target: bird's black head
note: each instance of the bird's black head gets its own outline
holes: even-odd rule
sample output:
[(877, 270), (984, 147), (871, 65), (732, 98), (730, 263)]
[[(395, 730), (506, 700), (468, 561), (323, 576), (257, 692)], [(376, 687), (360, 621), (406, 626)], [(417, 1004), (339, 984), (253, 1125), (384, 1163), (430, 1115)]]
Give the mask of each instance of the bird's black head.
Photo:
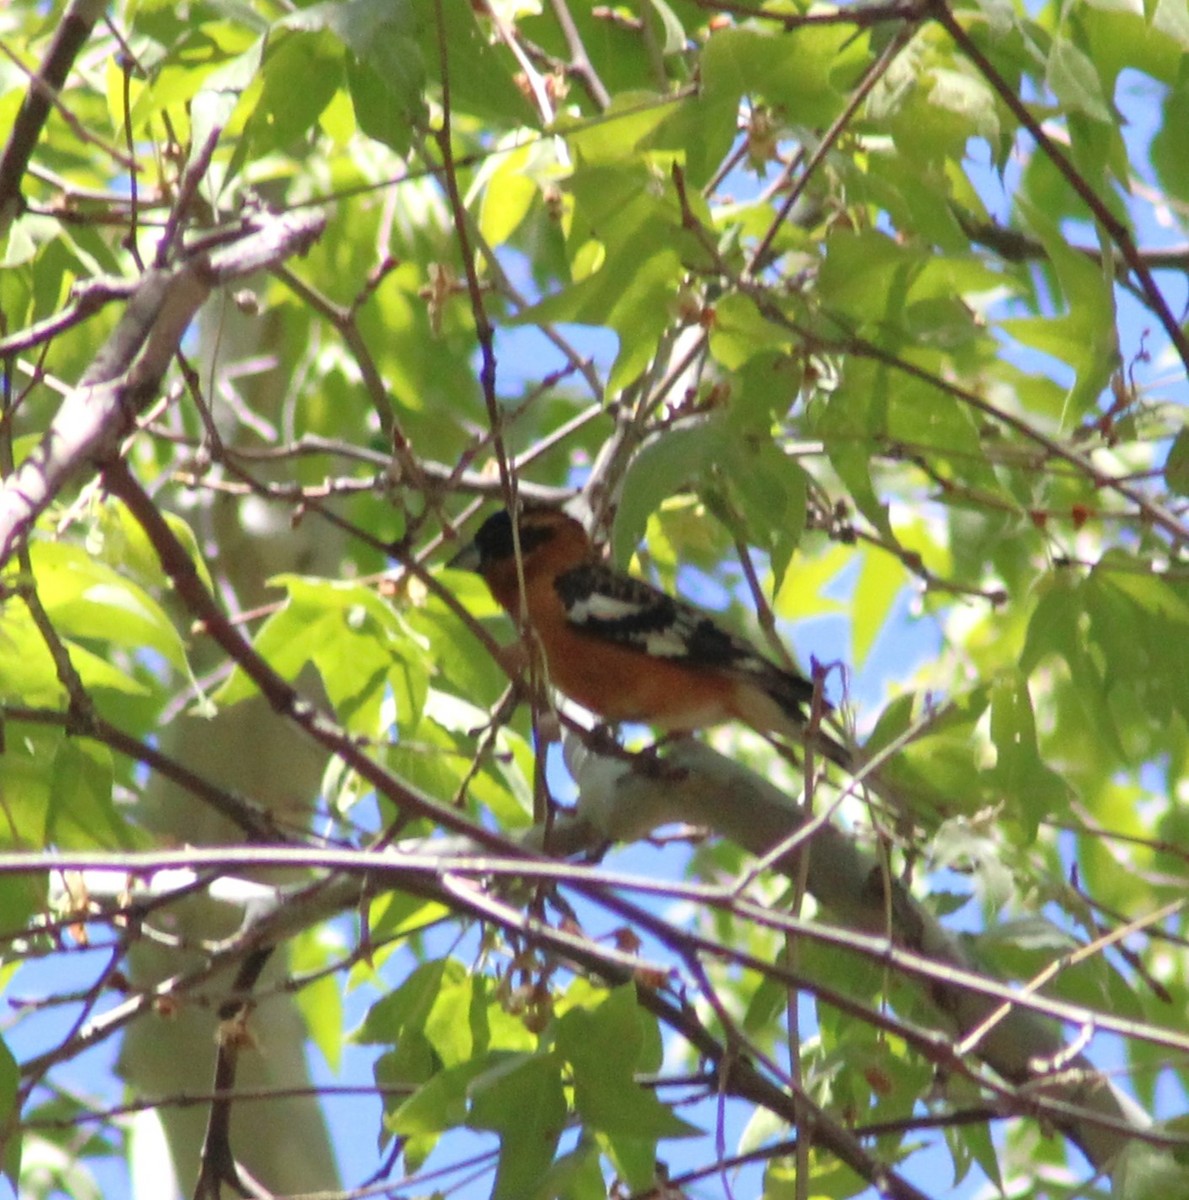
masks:
[[(506, 509), (501, 509), (487, 518), (477, 532), (473, 541), (450, 564), (479, 572), (494, 564), (512, 559), (515, 553), (512, 517)], [(522, 557), (552, 539), (560, 525), (570, 519), (554, 509), (524, 509), (517, 520), (520, 550)]]

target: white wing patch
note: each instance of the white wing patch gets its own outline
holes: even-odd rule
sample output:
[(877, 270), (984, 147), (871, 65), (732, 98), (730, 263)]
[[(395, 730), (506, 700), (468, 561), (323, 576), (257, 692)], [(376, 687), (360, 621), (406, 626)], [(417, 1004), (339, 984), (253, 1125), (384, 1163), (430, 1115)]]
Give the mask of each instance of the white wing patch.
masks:
[(645, 653), (661, 658), (683, 658), (689, 655), (688, 631), (680, 621), (666, 625), (662, 628), (648, 628), (648, 617), (655, 602), (652, 596), (645, 598), (654, 603), (641, 603), (640, 596), (633, 597), (614, 595), (604, 591), (593, 591), (572, 601), (568, 611), (569, 620), (577, 626), (597, 628), (609, 636), (613, 630), (617, 639), (629, 642)]
[(680, 627), (672, 626), (662, 631), (651, 631), (639, 634), (634, 638), (644, 652), (652, 656), (662, 658), (690, 658), (690, 646)]
[(635, 620), (640, 614), (642, 609), (640, 602), (611, 595), (604, 592), (593, 591), (573, 602), (569, 610), (569, 619), (577, 624), (583, 624), (593, 621), (609, 621), (614, 622)]

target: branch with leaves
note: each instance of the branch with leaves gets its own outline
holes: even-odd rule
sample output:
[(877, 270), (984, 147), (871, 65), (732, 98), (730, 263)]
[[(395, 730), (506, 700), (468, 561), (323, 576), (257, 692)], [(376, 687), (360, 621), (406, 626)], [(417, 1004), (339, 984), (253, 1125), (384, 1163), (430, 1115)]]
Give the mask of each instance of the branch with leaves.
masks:
[[(162, 8), (70, 0), (57, 24), (18, 6), (0, 17), (15, 122), (0, 158), (0, 562), (0, 867), (14, 1021), (3, 1034), (24, 1074), (0, 1069), (0, 1117), (31, 1148), (87, 1171), (95, 1115), (76, 1103), (82, 1051), (120, 1037), (130, 1093), (154, 1097), (184, 1186), (201, 1194), (332, 1187), (333, 1092), (309, 1083), (309, 1046), (380, 1106), (380, 1147), (351, 1182), (429, 1190), (485, 1173), (492, 1196), (664, 1195), (699, 1180), (729, 1193), (931, 1195), (899, 1161), (920, 1143), (921, 1179), (975, 1171), (1013, 1195), (1041, 1196), (1052, 1164), (1089, 1196), (1136, 1172), (1182, 1177), (1164, 1119), (1185, 1045), (1174, 1015), (1189, 1004), (1179, 790), (1189, 728), (1184, 339), (1174, 318), (1187, 212), (1178, 64), (1189, 45), (1167, 7), (872, 4), (809, 12), (721, 0), (488, 11), (476, 5)], [(477, 515), (517, 501), (585, 504), (609, 560), (713, 608), (791, 668), (790, 637), (835, 706), (850, 775), (812, 746), (776, 748), (730, 729), (637, 754), (553, 699), (480, 584), (442, 564)], [(41, 957), (62, 970), (62, 986), (25, 995), (19, 965)], [(119, 1140), (124, 1088), (107, 1079), (105, 1136)], [(66, 1020), (50, 1049), (27, 1033), (44, 1013)], [(344, 993), (362, 1016), (345, 1058)]]

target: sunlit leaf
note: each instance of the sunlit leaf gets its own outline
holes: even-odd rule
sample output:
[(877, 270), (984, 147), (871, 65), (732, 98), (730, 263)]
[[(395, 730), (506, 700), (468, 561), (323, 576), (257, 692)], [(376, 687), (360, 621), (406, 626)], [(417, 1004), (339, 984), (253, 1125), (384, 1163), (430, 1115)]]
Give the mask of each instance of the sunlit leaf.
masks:
[(322, 972), (321, 977), (309, 982), (298, 991), (298, 1004), (313, 1042), (322, 1054), (330, 1070), (338, 1074), (341, 1064), (343, 1037), (342, 992), (332, 973), (325, 970), (342, 950), (333, 940), (314, 935), (296, 939), (290, 950), (290, 962), (296, 974)]
[(473, 1128), (497, 1131), (501, 1141), (500, 1163), (492, 1196), (496, 1200), (515, 1200), (536, 1193), (551, 1163), (564, 1127), (567, 1106), (563, 1087), (562, 1063), (555, 1054), (513, 1055), (470, 1081), (472, 1103), (468, 1123)]
[(862, 666), (881, 631), (893, 606), (905, 587), (905, 573), (895, 556), (871, 547), (862, 554), (860, 569), (853, 596), (851, 620), (853, 662), (858, 669)]

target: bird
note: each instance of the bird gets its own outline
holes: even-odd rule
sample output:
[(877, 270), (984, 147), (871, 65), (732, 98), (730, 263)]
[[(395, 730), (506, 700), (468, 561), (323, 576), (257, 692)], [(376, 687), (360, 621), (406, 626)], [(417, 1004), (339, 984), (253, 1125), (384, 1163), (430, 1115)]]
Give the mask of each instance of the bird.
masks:
[[(506, 508), (491, 514), (449, 565), (479, 573), (497, 603), (517, 622), (522, 614), (541, 649), (548, 681), (562, 694), (609, 723), (642, 723), (666, 733), (686, 733), (737, 720), (766, 735), (803, 738), (814, 716), (816, 689), (808, 679), (771, 661), (745, 639), (727, 630), (709, 613), (602, 561), (582, 523), (561, 509), (526, 505), (514, 519)], [(824, 735), (814, 739), (831, 759), (846, 765), (850, 759), (843, 747)], [(818, 698), (817, 718), (831, 707)]]

